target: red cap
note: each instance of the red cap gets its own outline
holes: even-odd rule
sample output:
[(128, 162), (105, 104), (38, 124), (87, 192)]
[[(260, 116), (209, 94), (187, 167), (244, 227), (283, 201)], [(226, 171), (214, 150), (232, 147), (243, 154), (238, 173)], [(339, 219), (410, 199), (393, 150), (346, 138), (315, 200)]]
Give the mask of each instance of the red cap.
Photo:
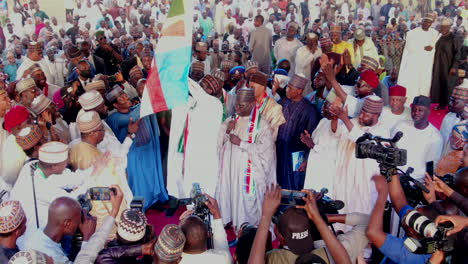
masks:
[(20, 106), (14, 106), (14, 107), (10, 109), (11, 110), (7, 112), (4, 117), (4, 129), (11, 133), (11, 129), (21, 124), (29, 118), (29, 112), (26, 107)]
[(374, 89), (378, 87), (379, 83), (379, 80), (377, 75), (374, 71), (368, 70), (366, 70), (360, 74), (360, 79), (364, 81), (368, 84)]
[(406, 92), (408, 90), (404, 87), (400, 85), (394, 85), (389, 88), (389, 96), (406, 96)]

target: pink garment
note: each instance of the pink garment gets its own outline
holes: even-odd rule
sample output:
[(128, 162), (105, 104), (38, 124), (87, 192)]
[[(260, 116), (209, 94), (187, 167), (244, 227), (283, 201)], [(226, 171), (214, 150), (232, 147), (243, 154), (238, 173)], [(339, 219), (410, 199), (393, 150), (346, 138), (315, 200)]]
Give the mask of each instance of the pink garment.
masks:
[(60, 93), (60, 90), (62, 89), (59, 89), (54, 93), (53, 98), (53, 102), (57, 105), (58, 109), (62, 109), (65, 105)]
[(46, 27), (44, 23), (39, 23), (41, 24), (36, 25), (35, 32), (36, 36), (39, 37), (39, 34), (42, 29)]

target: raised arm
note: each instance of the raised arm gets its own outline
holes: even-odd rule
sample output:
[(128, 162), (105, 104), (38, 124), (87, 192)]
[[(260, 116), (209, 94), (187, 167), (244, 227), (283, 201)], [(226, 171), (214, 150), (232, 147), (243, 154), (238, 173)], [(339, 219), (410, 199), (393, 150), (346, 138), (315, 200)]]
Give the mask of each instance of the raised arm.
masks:
[(388, 189), (388, 184), (386, 181), (385, 177), (381, 176), (374, 176), (373, 179), (378, 193), (378, 197), (375, 205), (370, 217), (370, 221), (367, 229), (366, 234), (370, 242), (378, 248), (382, 247), (384, 243), (386, 238), (386, 234), (383, 230), (383, 219), (385, 206), (389, 190)]

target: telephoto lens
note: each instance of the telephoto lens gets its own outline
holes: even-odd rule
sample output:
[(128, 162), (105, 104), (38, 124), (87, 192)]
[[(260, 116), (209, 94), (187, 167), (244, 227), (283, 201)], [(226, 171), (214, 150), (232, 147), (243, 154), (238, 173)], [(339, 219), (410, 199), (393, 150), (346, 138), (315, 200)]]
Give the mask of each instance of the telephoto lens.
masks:
[(413, 210), (408, 213), (404, 219), (404, 221), (408, 226), (412, 228), (420, 234), (428, 238), (432, 237), (436, 234), (438, 230), (436, 225), (425, 216), (421, 214), (415, 210)]

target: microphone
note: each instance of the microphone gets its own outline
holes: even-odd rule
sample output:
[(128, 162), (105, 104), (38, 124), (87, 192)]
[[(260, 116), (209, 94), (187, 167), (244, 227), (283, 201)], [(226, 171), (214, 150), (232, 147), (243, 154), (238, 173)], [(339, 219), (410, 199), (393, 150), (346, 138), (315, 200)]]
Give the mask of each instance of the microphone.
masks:
[(396, 143), (397, 142), (402, 138), (403, 134), (403, 132), (399, 131), (395, 134), (395, 135), (392, 140), (392, 143)]

